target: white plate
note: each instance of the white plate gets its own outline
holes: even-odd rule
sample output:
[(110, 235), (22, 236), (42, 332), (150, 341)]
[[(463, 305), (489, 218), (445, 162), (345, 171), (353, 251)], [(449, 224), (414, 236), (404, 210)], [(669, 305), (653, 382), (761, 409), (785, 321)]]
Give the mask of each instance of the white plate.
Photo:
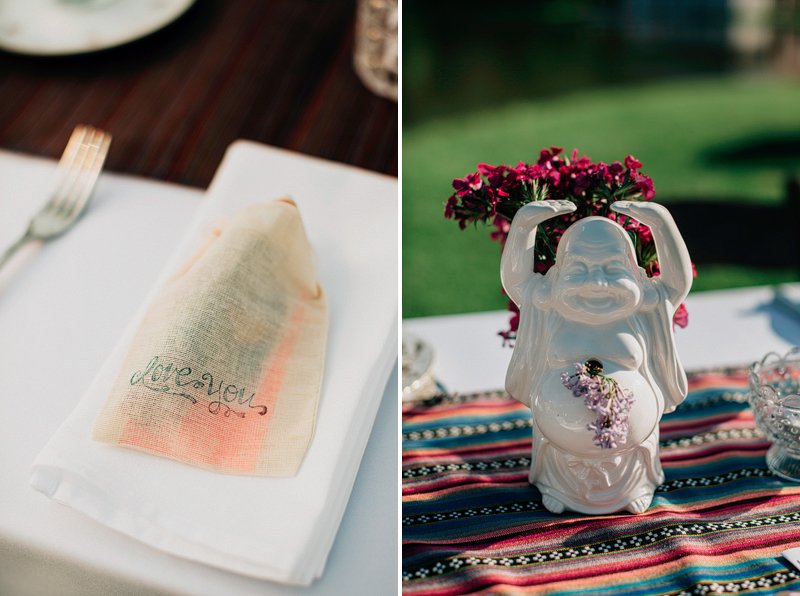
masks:
[(37, 55), (63, 55), (84, 53), (105, 49), (129, 42), (154, 32), (178, 18), (193, 4), (195, 0), (0, 0), (0, 48), (17, 53)]

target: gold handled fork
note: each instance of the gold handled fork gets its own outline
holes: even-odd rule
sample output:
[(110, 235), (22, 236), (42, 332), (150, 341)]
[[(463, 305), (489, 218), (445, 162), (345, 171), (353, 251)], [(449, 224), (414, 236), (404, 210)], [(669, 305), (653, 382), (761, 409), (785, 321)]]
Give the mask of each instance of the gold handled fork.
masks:
[(111, 135), (103, 131), (89, 126), (79, 125), (74, 130), (57, 167), (57, 184), (49, 201), (31, 220), (25, 234), (6, 250), (0, 259), (0, 269), (13, 256), (20, 247), (33, 240), (49, 240), (61, 234), (71, 227), (84, 210), (90, 198), (105, 160), (111, 140)]

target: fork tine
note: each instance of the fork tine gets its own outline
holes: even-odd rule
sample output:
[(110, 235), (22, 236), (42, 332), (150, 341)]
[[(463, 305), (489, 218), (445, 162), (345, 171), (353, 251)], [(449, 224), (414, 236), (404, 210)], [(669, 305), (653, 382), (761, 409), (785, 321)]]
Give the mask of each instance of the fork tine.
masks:
[[(99, 140), (103, 133), (91, 127), (87, 127), (89, 133), (82, 141), (76, 156), (72, 163), (62, 185), (56, 189), (53, 205), (53, 214), (68, 219), (74, 211), (75, 205), (80, 201), (89, 168), (100, 148)], [(95, 178), (89, 181), (94, 182)]]
[(56, 190), (44, 208), (48, 210), (56, 210), (62, 197), (58, 190), (66, 187), (69, 179), (73, 172), (73, 165), (79, 157), (82, 147), (90, 131), (89, 127), (82, 125), (78, 125), (74, 130), (61, 157), (57, 166), (57, 171), (55, 188)]
[(61, 168), (70, 163), (79, 146), (91, 131), (91, 128), (85, 125), (77, 125), (71, 134), (64, 152), (59, 160), (58, 167)]
[(91, 197), (95, 185), (101, 171), (107, 155), (111, 140), (111, 136), (99, 130), (95, 130), (95, 134), (92, 140), (93, 151), (87, 155), (78, 183), (73, 191), (73, 200), (71, 208), (67, 209), (66, 216), (69, 218), (77, 217), (82, 211)]
[(66, 194), (63, 206), (63, 214), (66, 218), (73, 211), (76, 204), (81, 197), (82, 189), (90, 167), (99, 149), (98, 139), (101, 133), (98, 130), (91, 128), (90, 133), (83, 145), (83, 153), (76, 167), (72, 185), (66, 190)]
[(79, 133), (76, 146), (69, 155), (65, 154), (63, 160), (58, 164), (61, 172), (50, 201), (46, 207), (53, 215), (63, 217), (65, 209), (69, 207), (68, 202), (87, 156), (87, 152), (91, 150), (90, 142), (95, 130), (87, 126), (82, 126), (83, 130)]

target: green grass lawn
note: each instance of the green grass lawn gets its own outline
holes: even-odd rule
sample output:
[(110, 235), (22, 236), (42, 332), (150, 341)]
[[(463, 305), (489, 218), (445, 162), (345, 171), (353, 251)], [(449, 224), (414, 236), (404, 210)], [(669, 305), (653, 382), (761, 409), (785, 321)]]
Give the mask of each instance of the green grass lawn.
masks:
[[(558, 145), (609, 163), (633, 153), (644, 164), (643, 171), (654, 179), (658, 202), (688, 196), (738, 198), (776, 203), (782, 199), (785, 173), (800, 170), (800, 154), (776, 156), (765, 154), (745, 160), (719, 158), (738, 148), (760, 140), (787, 141), (800, 139), (800, 85), (766, 79), (719, 78), (694, 80), (620, 89), (602, 90), (508, 105), (466, 115), (427, 121), (403, 129), (403, 317), (502, 309), (506, 305), (499, 286), (499, 246), (488, 238), (489, 228), (459, 230), (456, 222), (442, 218), (443, 203), (451, 193), (450, 181), (473, 170), (478, 162), (515, 164), (519, 161), (535, 161), (542, 146)], [(700, 266), (695, 291), (797, 280), (797, 271), (755, 270), (732, 266)]]

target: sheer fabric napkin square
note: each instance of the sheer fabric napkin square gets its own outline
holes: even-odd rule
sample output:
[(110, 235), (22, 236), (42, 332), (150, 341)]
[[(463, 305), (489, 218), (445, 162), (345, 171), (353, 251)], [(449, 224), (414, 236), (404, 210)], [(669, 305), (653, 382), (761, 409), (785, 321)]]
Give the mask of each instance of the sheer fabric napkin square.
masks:
[(214, 230), (210, 238), (164, 287), (148, 309), (94, 428), (94, 437), (102, 442), (135, 448), (220, 472), (280, 476), (296, 474), (311, 440), (322, 374), (328, 320), (325, 294), (317, 281), (311, 250), (295, 204), (287, 199), (247, 206), (228, 223)]
[[(34, 488), (107, 526), (167, 553), (249, 576), (306, 586), (321, 574), (336, 535), (387, 380), (397, 361), (397, 208), (395, 179), (246, 142), (237, 142), (229, 150), (188, 233), (170, 258), (148, 256), (160, 265), (165, 263), (159, 282), (131, 322), (86, 393), (33, 463), (31, 482)], [(313, 437), (296, 475), (283, 477), (220, 473), (137, 450), (101, 443), (92, 438), (95, 423), (110, 394), (142, 322), (161, 291), (206, 241), (217, 222), (263, 200), (266, 187), (275, 197), (289, 194), (295, 199), (317, 261), (318, 281), (326, 293), (329, 321), (325, 366)]]

